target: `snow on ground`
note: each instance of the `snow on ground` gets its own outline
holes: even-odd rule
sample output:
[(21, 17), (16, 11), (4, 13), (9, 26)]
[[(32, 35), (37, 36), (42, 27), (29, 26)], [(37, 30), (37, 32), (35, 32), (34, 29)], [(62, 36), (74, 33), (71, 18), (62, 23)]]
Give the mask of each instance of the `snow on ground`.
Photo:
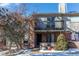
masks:
[[(69, 49), (65, 51), (56, 51), (56, 50), (51, 50), (51, 51), (48, 51), (48, 50), (40, 50), (40, 52), (44, 52), (39, 54), (37, 53), (37, 54), (32, 54), (32, 56), (79, 56), (79, 49)], [(45, 53), (45, 52), (48, 52), (48, 53)], [(45, 54), (44, 54), (45, 53)]]
[(79, 49), (78, 49), (72, 48), (74, 49), (70, 49), (63, 51), (51, 50), (40, 50), (40, 52), (53, 52), (51, 53), (57, 52), (55, 53), (60, 52), (58, 53), (63, 52), (65, 53), (70, 52), (68, 53), (72, 52), (74, 53), (75, 52), (79, 52)]
[[(35, 54), (31, 52), (33, 51), (29, 49), (22, 49), (18, 51), (16, 51), (16, 52), (11, 54), (11, 56), (79, 56), (79, 49), (69, 49), (65, 51), (61, 51), (51, 50), (52, 51), (46, 50), (41, 50), (37, 51), (40, 52), (40, 54), (36, 53)], [(2, 51), (0, 52), (0, 56), (6, 56), (6, 54), (5, 53), (9, 51), (7, 49), (6, 51)], [(41, 53), (41, 52), (42, 52), (43, 53)], [(48, 53), (45, 53), (46, 52)]]
[(8, 50), (4, 51), (0, 51), (0, 56), (5, 55), (6, 52), (8, 52)]
[[(0, 51), (0, 56), (27, 56), (31, 55), (31, 50), (26, 49), (23, 49), (19, 50), (11, 50), (11, 53), (9, 53), (9, 50), (4, 51)], [(6, 53), (7, 53), (7, 54), (6, 55)]]

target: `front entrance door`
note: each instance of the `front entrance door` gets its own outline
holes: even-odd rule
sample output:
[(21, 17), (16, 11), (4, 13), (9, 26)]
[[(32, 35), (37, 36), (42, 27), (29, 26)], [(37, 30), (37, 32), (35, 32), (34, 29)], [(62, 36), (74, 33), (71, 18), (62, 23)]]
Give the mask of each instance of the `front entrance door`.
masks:
[(47, 42), (49, 43), (53, 43), (54, 41), (54, 34), (50, 33), (48, 33), (47, 36)]
[(41, 41), (42, 43), (42, 34), (38, 33), (37, 35), (36, 33), (36, 43), (35, 44), (36, 48), (39, 48), (40, 46)]
[(53, 44), (54, 42), (54, 34), (51, 34), (51, 40)]

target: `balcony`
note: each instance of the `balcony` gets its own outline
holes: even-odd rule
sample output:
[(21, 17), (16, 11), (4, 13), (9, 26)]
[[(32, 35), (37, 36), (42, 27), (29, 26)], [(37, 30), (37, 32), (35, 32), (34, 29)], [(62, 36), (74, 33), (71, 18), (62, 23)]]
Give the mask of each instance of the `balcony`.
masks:
[(47, 27), (35, 27), (35, 32), (58, 32), (56, 31), (60, 32), (58, 31), (64, 31), (64, 27), (60, 28), (55, 28), (55, 26), (50, 27), (46, 26)]
[(43, 18), (38, 18), (35, 24), (35, 30), (48, 31), (53, 31), (64, 30), (65, 29), (64, 26), (64, 20), (62, 20), (62, 17), (49, 17), (45, 18), (47, 17), (41, 17)]
[(63, 22), (54, 22), (53, 24), (51, 23), (46, 23), (48, 24), (43, 23), (37, 24), (39, 23), (36, 24), (35, 29), (36, 30), (63, 30), (64, 29), (64, 25)]
[(64, 28), (60, 28), (50, 27), (41, 28), (39, 27), (35, 27), (35, 30), (64, 30)]

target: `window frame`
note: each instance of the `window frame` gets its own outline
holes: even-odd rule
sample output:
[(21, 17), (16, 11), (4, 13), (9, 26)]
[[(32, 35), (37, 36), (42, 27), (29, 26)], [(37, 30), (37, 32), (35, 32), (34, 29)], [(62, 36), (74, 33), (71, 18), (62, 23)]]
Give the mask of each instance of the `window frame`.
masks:
[[(59, 21), (56, 20), (55, 23), (55, 29), (64, 29), (64, 25), (63, 27), (64, 24), (64, 21), (63, 20)], [(60, 22), (61, 24), (61, 28), (57, 28), (56, 26), (56, 22)]]

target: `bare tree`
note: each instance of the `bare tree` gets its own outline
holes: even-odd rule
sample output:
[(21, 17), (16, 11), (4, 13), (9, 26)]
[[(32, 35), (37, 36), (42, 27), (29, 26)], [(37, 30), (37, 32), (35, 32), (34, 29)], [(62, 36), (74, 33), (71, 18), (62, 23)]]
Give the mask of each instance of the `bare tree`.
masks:
[(27, 9), (27, 4), (25, 3), (19, 3), (17, 10), (17, 12), (21, 14), (22, 15), (26, 15)]
[[(17, 47), (18, 50), (19, 48), (22, 49), (23, 47), (23, 42), (25, 34), (27, 31), (27, 23), (24, 17), (22, 16), (18, 13), (6, 13), (6, 16), (4, 13), (0, 15), (3, 15), (1, 16), (0, 25), (4, 26), (3, 27), (3, 28), (5, 35), (2, 36), (5, 37), (7, 40), (7, 37), (10, 41), (9, 51), (11, 51), (11, 47), (13, 42), (15, 42), (15, 43)], [(1, 11), (2, 11), (2, 10), (1, 9)]]

